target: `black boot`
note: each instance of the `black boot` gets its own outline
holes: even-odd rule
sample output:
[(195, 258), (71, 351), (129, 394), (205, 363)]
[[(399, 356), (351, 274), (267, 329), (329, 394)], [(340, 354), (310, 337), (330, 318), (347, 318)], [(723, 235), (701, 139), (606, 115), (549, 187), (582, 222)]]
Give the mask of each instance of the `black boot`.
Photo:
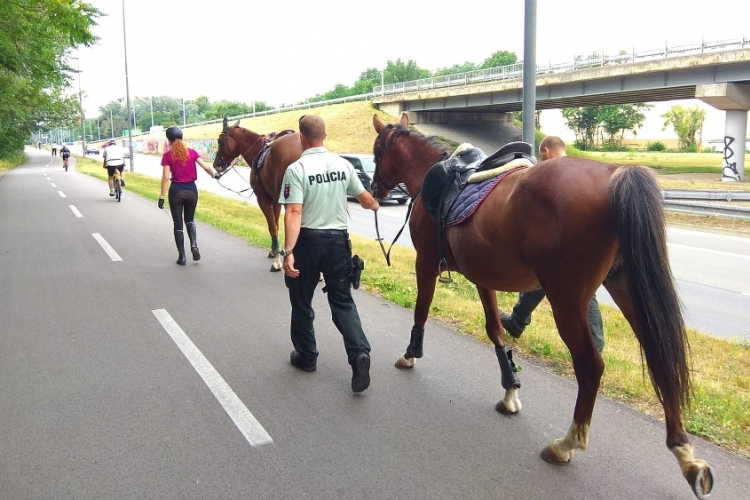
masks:
[(186, 260), (184, 248), (184, 234), (182, 230), (174, 230), (175, 243), (177, 247), (178, 253), (178, 258), (176, 262), (179, 265), (186, 265)]
[(201, 258), (199, 250), (197, 246), (197, 239), (196, 228), (195, 223), (191, 221), (186, 223), (187, 231), (190, 242), (190, 245), (193, 258), (194, 261), (198, 261)]

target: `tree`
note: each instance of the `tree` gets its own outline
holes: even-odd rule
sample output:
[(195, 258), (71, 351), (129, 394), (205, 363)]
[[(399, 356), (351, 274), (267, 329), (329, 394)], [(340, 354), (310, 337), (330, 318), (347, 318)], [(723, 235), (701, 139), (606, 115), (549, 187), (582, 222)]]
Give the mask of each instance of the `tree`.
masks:
[(637, 136), (637, 130), (642, 126), (646, 116), (644, 112), (654, 106), (642, 103), (635, 104), (613, 105), (607, 105), (599, 107), (598, 114), (602, 130), (608, 134), (608, 144), (613, 147), (617, 146), (621, 147), (623, 139), (624, 132), (630, 131)]
[(562, 109), (563, 116), (566, 120), (568, 127), (574, 131), (576, 138), (576, 143), (579, 148), (583, 150), (591, 149), (595, 146), (596, 132), (599, 127), (600, 121), (598, 107), (579, 107), (577, 108), (566, 108)]
[(431, 75), (428, 70), (418, 67), (416, 61), (409, 59), (406, 63), (399, 59), (394, 62), (389, 60), (387, 63), (385, 70), (385, 77), (384, 79), (386, 84), (403, 82), (427, 78)]
[(354, 85), (354, 91), (352, 95), (364, 94), (372, 92), (375, 86), (379, 86), (381, 83), (381, 71), (376, 68), (369, 68), (361, 73)]
[(486, 58), (480, 66), (480, 70), (481, 69), (496, 67), (505, 66), (517, 63), (517, 57), (515, 53), (510, 52), (502, 50), (494, 52), (489, 58)]
[(69, 87), (73, 70), (65, 63), (66, 50), (82, 45), (89, 46), (97, 40), (89, 30), (101, 13), (97, 9), (83, 2), (67, 0), (36, 0), (32, 1), (0, 1), (0, 117), (0, 158), (16, 156), (22, 152), (24, 143), (33, 132), (44, 130), (56, 123), (75, 124), (80, 113), (77, 106), (71, 109), (63, 91)]
[(440, 76), (453, 74), (466, 73), (478, 69), (477, 65), (471, 62), (467, 61), (462, 64), (454, 64), (453, 66), (445, 68), (441, 68), (435, 71), (434, 76)]
[(697, 150), (697, 145), (696, 134), (702, 127), (705, 117), (705, 111), (698, 106), (687, 108), (678, 105), (674, 105), (665, 114), (661, 115), (665, 120), (662, 130), (665, 130), (670, 124), (677, 134), (680, 148), (694, 151)]

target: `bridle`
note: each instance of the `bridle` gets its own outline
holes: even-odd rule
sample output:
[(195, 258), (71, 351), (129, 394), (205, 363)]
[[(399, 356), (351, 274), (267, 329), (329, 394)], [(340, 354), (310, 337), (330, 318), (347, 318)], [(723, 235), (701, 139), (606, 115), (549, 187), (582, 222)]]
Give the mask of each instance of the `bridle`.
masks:
[[(221, 133), (218, 139), (218, 146), (216, 156), (218, 166), (222, 168), (222, 172), (218, 172), (219, 176), (217, 179), (217, 183), (222, 187), (244, 198), (251, 198), (254, 193), (250, 181), (245, 179), (235, 168), (240, 159), (249, 152), (252, 146), (243, 154), (238, 154), (230, 165), (221, 153), (227, 141), (228, 133), (228, 128), (225, 131)], [(248, 184), (248, 188), (243, 189), (238, 191), (222, 184), (221, 180), (223, 177), (229, 170), (233, 170), (238, 175)], [(250, 191), (249, 195), (242, 194), (248, 191)]]
[[(382, 158), (382, 154), (385, 147), (384, 143), (387, 141), (387, 137), (392, 129), (397, 127), (392, 124), (388, 124), (381, 132), (376, 140), (374, 148), (374, 160), (376, 167), (373, 176), (372, 187), (374, 196), (380, 184), (391, 190), (398, 186), (398, 182), (384, 182), (379, 173), (379, 169)], [(383, 239), (380, 235), (379, 230), (377, 210), (374, 213), (376, 235), (386, 262), (388, 266), (391, 266), (390, 257), (390, 253), (394, 245), (402, 233), (410, 217), (412, 211), (414, 200), (421, 194), (421, 187), (412, 197), (410, 193), (411, 198), (407, 210), (404, 223), (394, 239), (391, 243), (387, 252), (383, 243)], [(392, 185), (394, 187), (387, 187)]]

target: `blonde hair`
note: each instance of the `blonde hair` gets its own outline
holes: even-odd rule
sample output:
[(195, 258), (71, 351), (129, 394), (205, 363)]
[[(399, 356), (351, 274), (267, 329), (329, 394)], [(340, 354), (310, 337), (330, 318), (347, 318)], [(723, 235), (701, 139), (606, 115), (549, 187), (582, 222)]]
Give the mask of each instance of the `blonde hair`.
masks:
[(170, 150), (172, 154), (172, 158), (181, 164), (185, 163), (188, 157), (187, 148), (181, 139), (175, 139), (170, 146)]

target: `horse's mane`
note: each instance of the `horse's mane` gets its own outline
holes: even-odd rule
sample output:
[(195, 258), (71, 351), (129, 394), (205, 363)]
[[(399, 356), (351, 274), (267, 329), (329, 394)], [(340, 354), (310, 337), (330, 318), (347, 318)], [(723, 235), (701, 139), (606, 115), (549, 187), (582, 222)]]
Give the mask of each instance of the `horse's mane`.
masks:
[[(451, 153), (450, 149), (442, 144), (437, 136), (426, 136), (401, 124), (387, 124), (381, 131), (376, 141), (374, 149), (374, 153), (376, 165), (379, 161), (385, 146), (391, 147), (395, 141), (404, 136), (412, 137), (425, 147), (431, 148), (437, 153)], [(383, 143), (390, 132), (392, 134), (388, 138), (387, 144)]]

